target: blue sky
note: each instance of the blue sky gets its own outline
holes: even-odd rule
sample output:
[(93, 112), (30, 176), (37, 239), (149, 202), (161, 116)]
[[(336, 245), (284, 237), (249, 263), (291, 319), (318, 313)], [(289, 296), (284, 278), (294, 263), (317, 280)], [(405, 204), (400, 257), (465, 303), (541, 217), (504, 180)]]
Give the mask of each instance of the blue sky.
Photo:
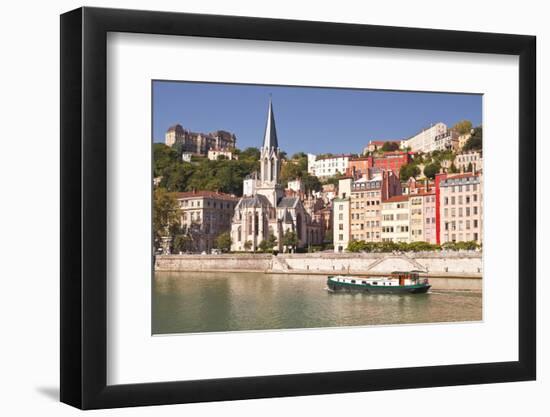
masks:
[(467, 94), (425, 93), (375, 90), (363, 90), (247, 85), (153, 81), (153, 138), (155, 142), (163, 142), (165, 132), (169, 126), (178, 123), (191, 131), (208, 132), (220, 129), (236, 133), (238, 148), (261, 147), (265, 125), (269, 95), (272, 95), (279, 146), (290, 155), (299, 151), (310, 153), (360, 153), (369, 140), (403, 139), (413, 135), (423, 128), (440, 121), (450, 126), (461, 119), (469, 119), (476, 126), (482, 123), (482, 95)]

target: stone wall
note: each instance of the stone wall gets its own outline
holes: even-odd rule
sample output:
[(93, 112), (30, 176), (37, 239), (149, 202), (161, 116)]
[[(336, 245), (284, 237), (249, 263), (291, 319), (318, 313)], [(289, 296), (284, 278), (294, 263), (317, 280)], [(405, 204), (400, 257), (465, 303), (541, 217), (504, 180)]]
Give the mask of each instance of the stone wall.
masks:
[(338, 254), (325, 252), (306, 254), (281, 254), (277, 256), (258, 254), (198, 255), (157, 255), (155, 269), (161, 271), (251, 271), (293, 273), (358, 273), (383, 274), (398, 270), (419, 270), (431, 275), (450, 276), (454, 275), (463, 276), (482, 276), (482, 256), (480, 252), (448, 252), (393, 253)]

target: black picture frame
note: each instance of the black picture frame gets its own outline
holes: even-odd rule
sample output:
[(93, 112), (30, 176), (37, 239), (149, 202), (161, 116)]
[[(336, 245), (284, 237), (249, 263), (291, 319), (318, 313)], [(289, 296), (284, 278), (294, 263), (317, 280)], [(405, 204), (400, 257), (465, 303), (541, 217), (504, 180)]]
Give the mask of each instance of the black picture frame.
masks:
[[(96, 8), (85, 7), (61, 15), (61, 214), (61, 401), (82, 409), (89, 409), (290, 396), (534, 380), (536, 376), (536, 255), (536, 38), (532, 36), (273, 19)], [(108, 32), (119, 32), (327, 44), (516, 55), (519, 59), (519, 203), (519, 361), (506, 362), (264, 376), (107, 386), (107, 284), (107, 148), (106, 133), (107, 121), (106, 98), (107, 94), (106, 49)]]

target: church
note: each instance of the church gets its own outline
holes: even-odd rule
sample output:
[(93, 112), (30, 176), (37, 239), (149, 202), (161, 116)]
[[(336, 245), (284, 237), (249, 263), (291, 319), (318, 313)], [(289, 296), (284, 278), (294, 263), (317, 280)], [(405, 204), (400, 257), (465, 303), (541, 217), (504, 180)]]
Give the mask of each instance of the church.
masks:
[(280, 175), (282, 160), (278, 142), (272, 103), (270, 99), (263, 144), (260, 150), (260, 175), (255, 174), (244, 180), (243, 189), (243, 194), (235, 208), (231, 227), (232, 251), (257, 251), (261, 242), (273, 235), (278, 242), (272, 249), (282, 251), (289, 248), (283, 247), (283, 236), (289, 230), (295, 232), (299, 242), (297, 247), (305, 247), (309, 244), (320, 244), (322, 239), (319, 232), (319, 226), (312, 221), (299, 196), (287, 195), (280, 183)]

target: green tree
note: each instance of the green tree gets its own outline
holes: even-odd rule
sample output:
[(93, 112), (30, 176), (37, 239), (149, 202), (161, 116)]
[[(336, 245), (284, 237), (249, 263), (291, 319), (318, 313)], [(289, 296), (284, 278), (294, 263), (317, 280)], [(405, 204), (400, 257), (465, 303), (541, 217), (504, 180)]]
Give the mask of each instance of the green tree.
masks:
[(215, 240), (215, 246), (223, 252), (227, 252), (231, 249), (232, 240), (229, 232), (224, 232), (217, 236)]
[(400, 169), (400, 177), (401, 181), (405, 181), (409, 180), (409, 178), (413, 177), (415, 178), (419, 176), (421, 172), (419, 167), (417, 165), (413, 164), (406, 164), (408, 165), (403, 165)]
[(174, 238), (173, 243), (173, 247), (174, 251), (178, 252), (184, 252), (190, 249), (191, 240), (190, 236), (189, 236), (185, 234), (177, 234)]
[(162, 143), (153, 143), (153, 169), (155, 177), (163, 175), (163, 171), (169, 166), (179, 161), (179, 157), (176, 151), (170, 147)]
[(296, 232), (293, 231), (289, 229), (284, 233), (283, 237), (282, 242), (284, 246), (291, 250), (295, 250), (299, 242)]
[(456, 166), (453, 161), (449, 169), (450, 174), (451, 173), (457, 173), (458, 171), (457, 167)]
[(475, 127), (473, 135), (467, 140), (462, 150), (464, 151), (477, 150), (482, 150), (483, 143), (482, 142), (482, 127)]
[(460, 135), (465, 134), (470, 132), (472, 128), (472, 122), (468, 120), (461, 120), (454, 125), (452, 129), (458, 132)]
[(253, 147), (249, 147), (239, 152), (239, 158), (250, 159), (257, 161), (260, 159), (260, 152), (258, 148)]
[(174, 231), (179, 225), (179, 216), (180, 214), (179, 205), (174, 195), (163, 188), (156, 188), (154, 192), (153, 211), (153, 230), (156, 241), (159, 241), (161, 237), (173, 235)]
[(273, 249), (277, 244), (277, 240), (273, 234), (270, 234), (268, 238), (261, 241), (260, 245), (259, 243), (259, 248), (262, 252), (266, 253), (273, 250)]
[(383, 150), (381, 151), (388, 152), (395, 151), (399, 149), (399, 145), (397, 142), (387, 141), (388, 142), (384, 142), (384, 143), (381, 149)]
[(311, 191), (315, 192), (317, 191), (321, 191), (322, 187), (322, 185), (318, 177), (306, 173), (302, 178), (302, 180), (306, 193), (308, 193)]
[(439, 173), (441, 166), (439, 162), (435, 162), (429, 164), (424, 167), (424, 174), (427, 178), (434, 179), (436, 174)]
[(249, 250), (252, 248), (252, 242), (249, 240), (247, 240), (244, 244), (244, 249), (248, 251)]

